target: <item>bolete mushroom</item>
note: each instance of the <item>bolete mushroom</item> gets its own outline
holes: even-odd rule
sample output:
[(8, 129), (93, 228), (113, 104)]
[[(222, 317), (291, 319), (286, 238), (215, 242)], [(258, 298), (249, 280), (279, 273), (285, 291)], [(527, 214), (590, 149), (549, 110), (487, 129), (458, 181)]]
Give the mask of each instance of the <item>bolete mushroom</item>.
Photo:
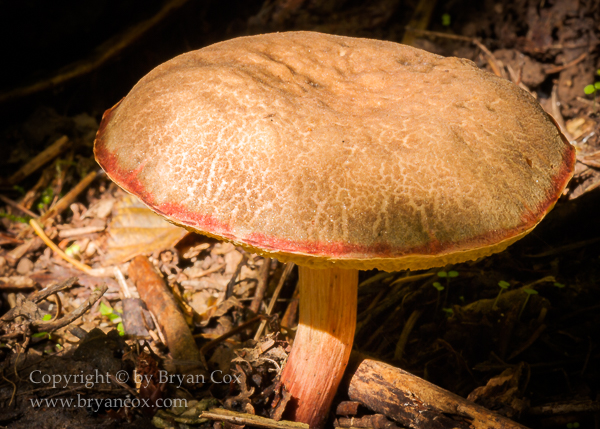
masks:
[(178, 56), (149, 72), (119, 104), (105, 113), (95, 143), (96, 159), (114, 181), (167, 219), (190, 230), (229, 241), (257, 253), (300, 265), (300, 322), (293, 349), (281, 377), (282, 386), (291, 393), (291, 417), (319, 428), (323, 423), (349, 357), (355, 328), (358, 270), (375, 268), (390, 271), (428, 268), (477, 259), (501, 251), (531, 231), (557, 201), (572, 174), (576, 152), (532, 96), (512, 83), (481, 70), (469, 60), (444, 57), (395, 43), (306, 32), (290, 32), (238, 38)]

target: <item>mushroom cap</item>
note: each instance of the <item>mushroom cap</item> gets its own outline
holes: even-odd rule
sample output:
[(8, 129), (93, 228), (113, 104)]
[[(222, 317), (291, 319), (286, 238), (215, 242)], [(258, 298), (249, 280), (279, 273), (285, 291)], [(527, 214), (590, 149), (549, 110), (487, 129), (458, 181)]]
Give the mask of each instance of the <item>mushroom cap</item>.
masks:
[(362, 269), (422, 269), (470, 260), (501, 251), (531, 230), (554, 205), (573, 173), (575, 151), (531, 95), (508, 81), (481, 70), (467, 59), (440, 56), (397, 43), (305, 32), (289, 32), (237, 38), (178, 56), (154, 69), (140, 81), (122, 101), (105, 113), (95, 143), (95, 157), (113, 181), (170, 221), (194, 231), (228, 240), (261, 254), (314, 267), (337, 266)]

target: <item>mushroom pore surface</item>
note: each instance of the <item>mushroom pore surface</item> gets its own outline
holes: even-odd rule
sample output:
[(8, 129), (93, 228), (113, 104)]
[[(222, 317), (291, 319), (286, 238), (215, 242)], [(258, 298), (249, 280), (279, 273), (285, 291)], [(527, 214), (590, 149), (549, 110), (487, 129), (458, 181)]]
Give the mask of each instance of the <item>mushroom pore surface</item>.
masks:
[(115, 182), (174, 223), (199, 232), (229, 240), (263, 254), (309, 266), (391, 270), (426, 268), (475, 259), (501, 250), (531, 230), (553, 206), (571, 176), (576, 153), (532, 96), (513, 84), (479, 69), (468, 60), (440, 56), (395, 43), (306, 32), (290, 32), (238, 38), (181, 55), (148, 73), (119, 104), (105, 114), (94, 148), (97, 160)]

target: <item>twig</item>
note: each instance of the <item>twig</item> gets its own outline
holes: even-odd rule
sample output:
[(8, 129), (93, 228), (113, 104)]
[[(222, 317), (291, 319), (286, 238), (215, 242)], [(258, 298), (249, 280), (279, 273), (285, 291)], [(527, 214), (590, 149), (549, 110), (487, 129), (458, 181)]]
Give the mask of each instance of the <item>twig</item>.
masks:
[(46, 322), (42, 321), (33, 321), (32, 325), (40, 332), (51, 332), (69, 324), (80, 317), (94, 305), (104, 294), (107, 291), (108, 287), (104, 282), (100, 287), (100, 288), (93, 291), (87, 301), (78, 308), (57, 321)]
[(394, 355), (394, 360), (401, 360), (402, 358), (405, 347), (408, 341), (409, 336), (412, 331), (422, 312), (421, 310), (414, 310), (409, 317), (404, 326), (397, 344)]
[[(293, 262), (288, 262), (282, 274), (278, 284), (274, 292), (266, 312), (266, 316), (270, 316), (276, 303), (279, 296), (281, 290), (287, 278), (293, 269), (295, 265)], [(266, 325), (267, 320), (263, 320), (256, 333), (254, 337), (255, 342), (259, 340)]]
[(10, 400), (8, 404), (8, 407), (10, 407), (14, 399), (17, 389), (17, 388), (16, 384), (2, 375), (2, 378), (13, 386), (13, 389)]
[(59, 293), (56, 293), (52, 295), (55, 301), (55, 303), (56, 307), (57, 307), (55, 316), (52, 318), (51, 322), (54, 322), (59, 319), (62, 309), (62, 302), (58, 294)]
[(242, 268), (246, 264), (248, 260), (248, 256), (247, 254), (243, 254), (243, 256), (234, 273), (227, 285), (225, 296), (225, 299), (229, 299), (233, 294), (233, 289), (236, 282), (236, 280), (240, 273)]
[(474, 44), (482, 51), (486, 54), (488, 62), (493, 71), (497, 76), (502, 77), (502, 73), (497, 60), (490, 50), (477, 39), (473, 37), (472, 42)]
[[(62, 290), (66, 289), (70, 287), (78, 280), (77, 277), (72, 277), (63, 282), (55, 284), (47, 287), (39, 291), (32, 293), (26, 300), (36, 304), (48, 297)], [(11, 320), (15, 318), (15, 313), (19, 307), (13, 307), (3, 315), (0, 317), (0, 321), (7, 321)]]
[(90, 173), (83, 179), (52, 207), (42, 216), (40, 218), (40, 222), (43, 223), (47, 221), (47, 220), (56, 216), (69, 207), (82, 191), (86, 189), (98, 175), (98, 170)]
[(158, 13), (146, 20), (132, 27), (125, 32), (116, 35), (98, 47), (92, 59), (72, 63), (55, 74), (48, 79), (28, 86), (17, 88), (9, 92), (0, 95), (0, 103), (4, 103), (12, 99), (25, 96), (61, 85), (72, 79), (89, 73), (96, 69), (118, 54), (142, 36), (149, 30), (162, 20), (173, 10), (179, 8), (185, 4), (188, 0), (172, 0), (166, 2)]
[(93, 275), (92, 268), (70, 257), (63, 252), (55, 243), (50, 240), (41, 227), (34, 219), (30, 219), (30, 224), (38, 236), (43, 240), (45, 244), (49, 247), (63, 259), (70, 263), (78, 269), (86, 273), (86, 274)]
[(411, 275), (394, 280), (389, 286), (390, 288), (397, 285), (410, 282), (416, 281), (434, 276), (437, 273), (430, 272), (429, 272), (421, 274)]
[(5, 195), (0, 195), (0, 200), (1, 200), (7, 204), (27, 215), (33, 218), (37, 218), (39, 216), (20, 204), (4, 196)]
[(121, 289), (124, 297), (126, 299), (128, 299), (132, 297), (131, 293), (125, 279), (123, 274), (119, 268), (120, 267), (114, 266), (113, 271)]
[(98, 226), (89, 226), (77, 228), (65, 229), (59, 231), (58, 236), (61, 238), (70, 238), (78, 236), (87, 235), (103, 231), (107, 228), (103, 225)]
[(18, 289), (22, 290), (27, 289), (32, 289), (36, 287), (36, 282), (30, 278), (25, 276), (12, 276), (8, 277), (0, 277), (0, 290), (9, 289)]
[(11, 185), (18, 183), (36, 171), (45, 164), (53, 159), (65, 150), (66, 150), (69, 145), (69, 140), (67, 136), (62, 136), (44, 150), (23, 166), (8, 179), (8, 184)]
[(509, 361), (511, 360), (523, 352), (533, 344), (540, 336), (545, 330), (546, 329), (546, 325), (542, 324), (544, 325), (539, 326), (525, 343), (511, 354), (508, 359)]
[(551, 66), (545, 69), (544, 72), (546, 74), (554, 74), (571, 67), (577, 64), (585, 59), (589, 54), (589, 52), (585, 52), (575, 59), (563, 65), (557, 66)]
[(407, 26), (406, 30), (425, 35), (434, 37), (451, 39), (458, 40), (471, 43), (476, 45), (480, 50), (484, 52), (488, 59), (488, 63), (492, 69), (494, 73), (498, 76), (502, 76), (501, 70), (494, 55), (492, 53), (479, 39), (471, 37), (449, 34), (438, 32), (430, 31), (413, 27)]
[(134, 397), (138, 397), (140, 395), (139, 394), (136, 390), (129, 386), (125, 383), (120, 381), (114, 376), (112, 374), (108, 374), (108, 377), (111, 382), (116, 386), (121, 388), (125, 390)]
[(558, 415), (562, 414), (587, 413), (591, 414), (600, 412), (600, 401), (586, 400), (572, 400), (574, 401), (564, 402), (549, 403), (542, 405), (532, 407), (527, 410), (527, 415), (547, 416)]
[(294, 422), (282, 420), (278, 421), (255, 415), (243, 413), (222, 409), (210, 409), (212, 410), (202, 412), (199, 417), (212, 420), (223, 421), (238, 425), (247, 425), (261, 428), (274, 429), (309, 429), (308, 425), (304, 423)]
[[(207, 351), (214, 347), (223, 341), (240, 332), (246, 328), (252, 325), (260, 320), (266, 319), (266, 317), (262, 315), (258, 315), (224, 334), (209, 342), (200, 348), (200, 353), (203, 355)], [(194, 335), (194, 338), (202, 337), (202, 334)]]
[[(415, 29), (424, 29), (428, 27), (431, 19), (432, 14), (438, 0), (419, 0), (416, 6), (410, 21), (408, 27)], [(403, 35), (402, 44), (413, 45), (415, 40), (414, 34), (408, 31)]]
[(72, 277), (60, 283), (57, 283), (40, 290), (30, 295), (27, 299), (33, 302), (37, 303), (58, 292), (69, 288), (77, 282), (78, 278), (76, 277)]
[(271, 258), (265, 257), (262, 265), (258, 275), (258, 283), (256, 287), (254, 296), (250, 305), (249, 308), (252, 313), (257, 313), (264, 298), (268, 283), (269, 272), (271, 264)]
[(551, 95), (552, 118), (556, 121), (561, 132), (564, 134), (568, 141), (572, 141), (573, 139), (567, 129), (565, 124), (564, 119), (560, 111), (559, 105), (558, 94), (558, 85), (559, 84), (555, 83), (552, 88)]
[(600, 241), (600, 237), (596, 237), (591, 239), (590, 239), (568, 244), (560, 247), (553, 248), (553, 249), (536, 254), (526, 254), (522, 256), (532, 258), (537, 258), (557, 255), (566, 252), (578, 249)]
[(407, 31), (411, 31), (417, 33), (434, 37), (445, 38), (449, 39), (458, 40), (471, 43), (474, 41), (472, 37), (457, 35), (438, 32), (415, 28), (410, 26), (406, 26), (405, 28)]

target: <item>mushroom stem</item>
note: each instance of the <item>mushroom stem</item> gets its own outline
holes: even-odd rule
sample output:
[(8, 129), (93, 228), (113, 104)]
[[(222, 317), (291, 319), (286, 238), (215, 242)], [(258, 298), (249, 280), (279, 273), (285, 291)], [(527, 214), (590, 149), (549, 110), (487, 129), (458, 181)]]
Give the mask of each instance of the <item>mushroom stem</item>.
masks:
[(282, 386), (292, 395), (288, 407), (288, 418), (308, 424), (311, 428), (320, 428), (324, 423), (347, 364), (352, 347), (356, 323), (358, 276), (358, 270), (334, 268), (324, 269), (315, 269), (299, 266), (300, 309), (299, 324), (292, 350), (281, 377)]

